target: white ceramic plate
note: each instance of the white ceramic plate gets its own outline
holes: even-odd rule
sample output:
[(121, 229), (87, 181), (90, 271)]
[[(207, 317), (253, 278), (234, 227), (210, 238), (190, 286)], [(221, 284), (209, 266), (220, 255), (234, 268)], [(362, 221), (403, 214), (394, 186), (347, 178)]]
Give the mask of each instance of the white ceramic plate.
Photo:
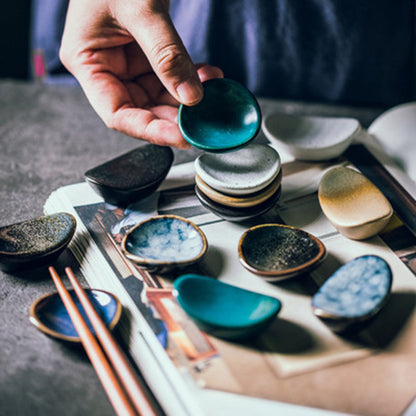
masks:
[(278, 152), (269, 145), (261, 144), (251, 144), (239, 150), (227, 153), (206, 153), (199, 156), (195, 162), (195, 169), (200, 178), (208, 185), (217, 191), (232, 195), (245, 195), (259, 191), (263, 189), (275, 179), (279, 173), (281, 168), (281, 161)]
[(263, 119), (262, 129), (265, 135), (276, 148), (292, 155), (295, 159), (306, 160), (327, 160), (335, 158), (342, 154), (347, 148), (356, 134), (361, 130), (358, 120), (351, 118), (328, 117), (306, 116), (299, 116), (275, 113), (268, 116)]

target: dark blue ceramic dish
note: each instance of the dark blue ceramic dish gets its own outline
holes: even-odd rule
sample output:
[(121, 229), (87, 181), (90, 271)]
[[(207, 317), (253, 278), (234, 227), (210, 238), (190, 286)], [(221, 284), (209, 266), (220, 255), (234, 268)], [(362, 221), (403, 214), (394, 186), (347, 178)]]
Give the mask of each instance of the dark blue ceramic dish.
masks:
[(203, 206), (219, 217), (231, 222), (242, 222), (259, 216), (264, 214), (272, 208), (277, 202), (280, 196), (281, 191), (281, 187), (267, 200), (255, 206), (244, 208), (235, 208), (217, 203), (204, 194), (196, 185), (195, 187), (195, 194)]
[(174, 215), (159, 215), (148, 219), (136, 225), (124, 236), (121, 246), (122, 250), (126, 257), (140, 267), (149, 271), (161, 273), (185, 267), (200, 261), (206, 252), (208, 246), (206, 238), (204, 234), (200, 228), (190, 221), (182, 217)]
[(168, 173), (173, 162), (174, 157), (172, 149), (168, 147), (164, 147), (151, 144), (146, 144), (135, 149), (105, 163), (89, 170), (85, 174), (85, 179), (98, 194), (108, 203), (118, 206), (125, 206), (148, 196), (157, 189)]
[(196, 323), (202, 330), (215, 336), (227, 339), (241, 339), (253, 336), (264, 330), (275, 318), (281, 308), (281, 302), (275, 298), (236, 287), (205, 276), (190, 274), (179, 277), (174, 283), (175, 294), (179, 304), (184, 310)]
[(0, 268), (7, 272), (11, 272), (30, 268), (34, 268), (49, 264), (55, 260), (60, 255), (70, 242), (75, 232), (76, 226), (76, 220), (71, 214), (65, 213), (59, 213), (37, 218), (6, 226), (0, 228)]
[(341, 332), (357, 324), (367, 321), (376, 315), (386, 303), (391, 292), (392, 280), (392, 273), (390, 267), (382, 258), (372, 255), (366, 255), (351, 260), (338, 269), (323, 285), (314, 296), (312, 300), (312, 307), (314, 314), (336, 332)]
[(231, 79), (220, 78), (209, 80), (203, 83), (204, 91), (204, 96), (201, 102), (194, 106), (180, 105), (178, 115), (178, 124), (183, 137), (193, 146), (208, 152), (224, 152), (237, 149), (247, 144), (255, 138), (261, 127), (261, 113), (259, 105), (254, 95), (241, 84)]
[(238, 247), (239, 259), (244, 267), (251, 272), (262, 277), (266, 280), (271, 281), (277, 281), (296, 276), (311, 270), (317, 266), (324, 258), (326, 253), (326, 249), (323, 243), (319, 239), (303, 230), (280, 224), (263, 224), (252, 227), (245, 232), (240, 239)]
[[(76, 343), (81, 342), (63, 303), (58, 293), (54, 293), (43, 296), (32, 304), (30, 311), (30, 320), (39, 330), (52, 337), (65, 341)], [(84, 289), (96, 310), (106, 325), (111, 330), (116, 326), (120, 319), (122, 310), (122, 306), (117, 297), (105, 291), (94, 289)], [(93, 333), (94, 331), (74, 291), (68, 290), (71, 296)]]

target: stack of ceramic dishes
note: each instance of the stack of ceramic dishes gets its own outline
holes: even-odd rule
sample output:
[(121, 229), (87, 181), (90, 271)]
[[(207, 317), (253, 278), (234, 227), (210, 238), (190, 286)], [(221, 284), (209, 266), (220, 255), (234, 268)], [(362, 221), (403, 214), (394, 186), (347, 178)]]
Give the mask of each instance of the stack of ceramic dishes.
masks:
[(206, 153), (199, 156), (195, 161), (196, 177), (196, 194), (202, 204), (211, 211), (222, 218), (231, 221), (243, 221), (265, 213), (274, 206), (280, 195), (282, 174), (280, 157), (276, 150), (265, 144), (251, 144), (239, 150), (227, 153)]

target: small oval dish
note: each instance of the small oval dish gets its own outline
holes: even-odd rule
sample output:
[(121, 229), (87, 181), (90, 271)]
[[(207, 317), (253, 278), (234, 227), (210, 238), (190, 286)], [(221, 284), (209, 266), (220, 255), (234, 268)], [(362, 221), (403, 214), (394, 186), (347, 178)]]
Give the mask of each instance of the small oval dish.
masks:
[(312, 307), (314, 314), (329, 326), (334, 331), (341, 332), (356, 324), (365, 322), (377, 314), (386, 303), (391, 291), (392, 283), (392, 272), (387, 262), (378, 256), (370, 255), (354, 258), (342, 266), (325, 282), (312, 299)]
[(316, 237), (303, 230), (290, 226), (279, 224), (263, 224), (249, 228), (241, 237), (238, 246), (238, 252), (240, 261), (245, 268), (251, 272), (262, 277), (266, 280), (271, 282), (278, 281), (299, 275), (315, 268), (324, 258), (326, 253), (326, 249), (323, 243)]
[(212, 200), (199, 189), (198, 186), (195, 186), (195, 193), (198, 199), (204, 207), (222, 219), (232, 222), (241, 222), (263, 215), (274, 207), (280, 197), (281, 191), (281, 187), (279, 187), (275, 193), (268, 199), (259, 204), (253, 206), (242, 208), (237, 208), (220, 204)]
[(193, 146), (208, 152), (223, 152), (233, 150), (244, 146), (255, 138), (261, 127), (261, 113), (259, 105), (253, 94), (245, 87), (234, 80), (222, 78), (208, 80), (203, 83), (204, 95), (200, 103), (193, 106), (180, 105), (178, 112), (178, 124), (183, 137)]
[(148, 196), (158, 188), (167, 175), (172, 165), (174, 157), (172, 148), (150, 144), (146, 144), (135, 149), (106, 162), (89, 170), (85, 174), (85, 178), (87, 182), (94, 190), (98, 194), (108, 203), (118, 206), (125, 206), (129, 204), (140, 200)]
[(304, 160), (327, 160), (335, 158), (339, 156), (344, 152), (361, 129), (360, 124), (357, 119), (349, 118), (306, 116), (300, 116), (276, 113), (270, 115), (263, 120), (262, 129), (268, 139), (279, 149), (292, 155), (295, 159)]
[(265, 295), (250, 291), (204, 276), (192, 274), (188, 274), (180, 277), (174, 281), (174, 293), (180, 305), (202, 330), (217, 337), (228, 339), (241, 339), (253, 336), (265, 329), (275, 318), (281, 308), (281, 303), (278, 299)]
[(5, 271), (9, 272), (38, 267), (51, 263), (63, 252), (71, 240), (75, 232), (76, 226), (76, 220), (70, 213), (57, 213), (5, 226), (0, 228), (0, 268)]
[(231, 195), (240, 196), (254, 193), (263, 189), (271, 183), (278, 175), (281, 171), (281, 161), (278, 152), (270, 146), (262, 144), (252, 143), (243, 148), (232, 152), (215, 154), (213, 153), (205, 153), (199, 156), (195, 161), (195, 169), (198, 176), (210, 187), (220, 192)]
[[(30, 322), (34, 325), (41, 331), (46, 334), (57, 339), (73, 343), (80, 343), (81, 341), (75, 328), (58, 293), (54, 292), (40, 298), (33, 303), (30, 309)], [(122, 306), (117, 297), (110, 293), (102, 290), (94, 289), (84, 289), (89, 299), (107, 327), (111, 330), (116, 326), (120, 319), (122, 311)], [(71, 296), (91, 330), (94, 334), (94, 329), (90, 325), (77, 296), (74, 290), (68, 290)]]
[(378, 233), (386, 226), (393, 214), (393, 210), (391, 204), (378, 188), (361, 173), (353, 169), (341, 166), (330, 169), (325, 173), (321, 179), (318, 190), (318, 197), (321, 208), (323, 212), (328, 219), (339, 232), (350, 239), (360, 240), (372, 237)]
[(150, 218), (139, 223), (127, 232), (122, 241), (121, 248), (126, 257), (138, 266), (151, 272), (157, 272), (162, 273), (175, 269), (185, 267), (200, 261), (206, 252), (208, 246), (206, 236), (198, 226), (185, 218), (174, 215), (158, 215)]

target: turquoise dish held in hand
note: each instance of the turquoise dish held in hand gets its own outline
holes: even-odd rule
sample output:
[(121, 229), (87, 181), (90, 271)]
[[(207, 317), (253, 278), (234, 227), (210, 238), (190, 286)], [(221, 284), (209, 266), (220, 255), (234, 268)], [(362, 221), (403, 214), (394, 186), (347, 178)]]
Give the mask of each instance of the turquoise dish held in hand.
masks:
[(178, 123), (180, 130), (186, 141), (198, 148), (208, 152), (225, 152), (240, 148), (247, 144), (255, 138), (260, 129), (262, 120), (260, 107), (255, 97), (249, 90), (239, 83), (233, 80), (222, 78), (208, 80), (203, 83), (204, 91), (204, 96), (201, 102), (194, 106), (180, 105), (178, 115)]

